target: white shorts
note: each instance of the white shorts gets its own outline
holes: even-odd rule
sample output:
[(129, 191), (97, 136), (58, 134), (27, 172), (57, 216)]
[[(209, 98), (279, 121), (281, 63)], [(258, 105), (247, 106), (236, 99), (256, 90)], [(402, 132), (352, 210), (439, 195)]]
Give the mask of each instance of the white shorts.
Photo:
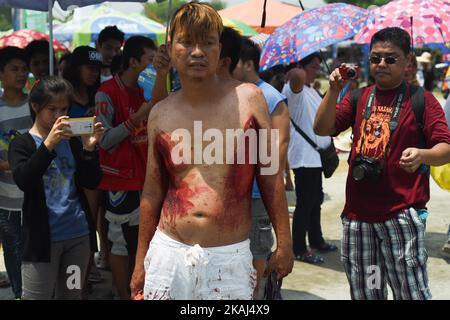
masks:
[(198, 244), (193, 246), (184, 244), (173, 239), (157, 229), (151, 242), (144, 261), (145, 273), (144, 298), (148, 300), (251, 300), (256, 283), (256, 272), (252, 264), (252, 255), (250, 249), (250, 240), (246, 240), (235, 244), (225, 246), (202, 248)]

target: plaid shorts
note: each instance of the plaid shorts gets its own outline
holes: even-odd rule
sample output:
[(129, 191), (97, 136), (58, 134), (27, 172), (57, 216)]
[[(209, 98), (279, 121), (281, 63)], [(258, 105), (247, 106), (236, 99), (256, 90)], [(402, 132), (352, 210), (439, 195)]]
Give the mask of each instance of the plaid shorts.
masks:
[(342, 218), (343, 233), (341, 257), (350, 286), (352, 300), (370, 300), (387, 299), (387, 282), (391, 288), (395, 300), (426, 300), (431, 299), (431, 293), (428, 286), (428, 279), (426, 267), (427, 253), (424, 244), (425, 226), (414, 209), (410, 208), (402, 211), (393, 219), (380, 223), (368, 223)]

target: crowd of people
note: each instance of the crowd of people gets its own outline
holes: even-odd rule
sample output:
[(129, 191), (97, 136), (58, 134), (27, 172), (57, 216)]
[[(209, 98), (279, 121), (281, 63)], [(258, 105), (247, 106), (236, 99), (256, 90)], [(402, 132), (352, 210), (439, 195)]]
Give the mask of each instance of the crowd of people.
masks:
[[(295, 260), (318, 265), (325, 260), (319, 253), (338, 251), (338, 247), (324, 240), (321, 224), (323, 164), (319, 150), (328, 148), (336, 135), (351, 128), (353, 137), (346, 190), (346, 203), (342, 213), (343, 234), (341, 256), (353, 299), (386, 299), (388, 282), (396, 299), (430, 299), (424, 240), (429, 192), (429, 167), (450, 163), (450, 133), (440, 103), (417, 83), (409, 33), (397, 28), (384, 29), (374, 35), (370, 46), (369, 67), (374, 84), (358, 90), (359, 82), (342, 74), (343, 60), (329, 77), (330, 87), (322, 97), (316, 82), (323, 57), (316, 53), (288, 66), (278, 66), (259, 74), (262, 45), (223, 25), (219, 14), (209, 5), (194, 1), (178, 8), (171, 20), (167, 45), (157, 46), (151, 39), (141, 36), (127, 36), (115, 26), (107, 26), (100, 34), (95, 47), (80, 46), (58, 60), (58, 76), (49, 75), (48, 41), (33, 41), (24, 49), (9, 46), (0, 50), (0, 79), (4, 88), (0, 103), (0, 233), (8, 276), (15, 299), (86, 299), (97, 282), (104, 281), (97, 268), (112, 270), (111, 291), (115, 299), (269, 299), (268, 281), (281, 280), (291, 272)], [(70, 119), (95, 117), (91, 134), (76, 136), (70, 132)], [(138, 78), (150, 64), (156, 72), (152, 88), (142, 88)], [(296, 203), (291, 229), (285, 191), (295, 187)], [(232, 138), (230, 157), (229, 144), (216, 146), (218, 134), (226, 138), (230, 129), (241, 133)], [(380, 267), (380, 286), (370, 286), (371, 266)], [(168, 77), (175, 69), (181, 87), (170, 90)], [(258, 147), (253, 155), (251, 133), (256, 132)], [(270, 162), (260, 150), (271, 150)], [(28, 86), (29, 71), (36, 81)], [(205, 160), (207, 150), (214, 161)], [(205, 132), (198, 132), (199, 122)], [(276, 171), (268, 170), (276, 163)]]

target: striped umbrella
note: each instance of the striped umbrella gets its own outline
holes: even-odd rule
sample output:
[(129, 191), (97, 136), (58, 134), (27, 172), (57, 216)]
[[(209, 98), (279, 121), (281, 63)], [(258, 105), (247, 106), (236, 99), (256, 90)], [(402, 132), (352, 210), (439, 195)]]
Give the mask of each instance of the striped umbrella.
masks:
[(238, 20), (222, 17), (222, 19), (224, 26), (232, 27), (238, 31), (244, 36), (251, 36), (256, 35), (259, 33), (257, 31), (248, 25)]
[[(43, 39), (49, 41), (49, 37), (47, 34), (31, 30), (23, 29), (25, 30), (19, 30), (5, 35), (0, 38), (0, 48), (8, 46), (15, 46), (21, 48), (25, 48), (31, 41), (35, 40), (39, 40)], [(54, 51), (57, 52), (67, 51), (67, 48), (57, 40), (53, 39), (53, 45)]]
[(270, 34), (262, 33), (260, 33), (256, 35), (250, 37), (250, 40), (254, 42), (254, 43), (258, 45), (258, 47), (262, 50), (264, 47), (265, 43), (270, 36)]

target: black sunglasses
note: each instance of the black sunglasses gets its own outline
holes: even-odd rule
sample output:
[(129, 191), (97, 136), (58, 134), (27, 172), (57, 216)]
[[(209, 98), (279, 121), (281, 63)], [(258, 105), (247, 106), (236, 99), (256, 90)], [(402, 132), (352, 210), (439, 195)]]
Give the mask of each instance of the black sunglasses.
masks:
[(398, 57), (390, 56), (384, 57), (373, 55), (374, 56), (370, 56), (369, 61), (373, 64), (380, 64), (383, 59), (384, 59), (385, 63), (391, 65), (396, 63), (398, 59)]

